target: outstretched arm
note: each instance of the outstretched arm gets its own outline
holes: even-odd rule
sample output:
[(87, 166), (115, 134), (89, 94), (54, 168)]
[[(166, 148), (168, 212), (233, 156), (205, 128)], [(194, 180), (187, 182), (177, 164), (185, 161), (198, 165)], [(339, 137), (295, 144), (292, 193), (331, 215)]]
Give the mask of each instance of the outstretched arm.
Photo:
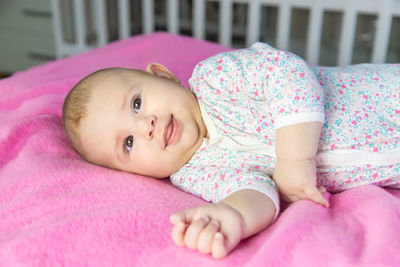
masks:
[(241, 240), (255, 234), (264, 229), (272, 223), (275, 213), (275, 207), (271, 199), (264, 194), (254, 190), (246, 189), (234, 193), (218, 203), (201, 206), (185, 210), (175, 214), (171, 215), (170, 220), (173, 225), (172, 238), (176, 244), (181, 246), (185, 245), (190, 248), (198, 250), (203, 253), (211, 253), (213, 257), (218, 258), (224, 257), (237, 246)]
[(321, 205), (328, 207), (328, 202), (323, 198), (322, 193), (326, 190), (322, 187), (316, 188), (316, 167), (314, 158), (316, 154), (322, 125), (320, 122), (307, 122), (284, 127), (277, 130), (276, 141), (276, 150), (277, 162), (274, 170), (273, 179), (277, 184), (280, 191), (284, 196), (291, 201), (308, 198)]

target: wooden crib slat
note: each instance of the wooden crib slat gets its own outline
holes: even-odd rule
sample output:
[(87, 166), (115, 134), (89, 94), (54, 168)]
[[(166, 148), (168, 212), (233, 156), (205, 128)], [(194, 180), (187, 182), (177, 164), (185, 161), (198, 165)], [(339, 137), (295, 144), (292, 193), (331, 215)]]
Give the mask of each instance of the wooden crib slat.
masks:
[(167, 3), (167, 27), (168, 31), (175, 34), (179, 33), (179, 21), (178, 4), (178, 0), (168, 0)]
[(375, 34), (373, 47), (372, 60), (373, 63), (384, 63), (386, 59), (387, 51), (389, 42), (391, 25), (392, 21), (393, 0), (382, 0), (385, 2), (381, 5), (381, 9), (378, 14), (378, 19)]
[(95, 15), (94, 17), (96, 22), (95, 25), (97, 33), (97, 39), (98, 45), (104, 45), (109, 42), (108, 41), (108, 26), (107, 28), (108, 21), (107, 16), (106, 5), (105, 0), (92, 0), (92, 2), (94, 9)]
[(232, 0), (225, 0), (220, 2), (219, 13), (220, 17), (219, 28), (219, 43), (229, 47), (231, 46), (232, 26)]
[(118, 3), (118, 10), (119, 16), (118, 14), (119, 28), (119, 38), (121, 39), (126, 38), (130, 36), (131, 27), (130, 22), (130, 4), (129, 0), (119, 0)]
[(194, 1), (192, 14), (193, 12), (193, 29), (194, 37), (197, 38), (201, 39), (205, 39), (205, 15), (206, 17), (205, 10), (205, 0), (192, 0)]
[(77, 48), (81, 51), (85, 51), (86, 49), (85, 41), (86, 33), (86, 28), (85, 17), (84, 12), (85, 14), (85, 9), (83, 1), (79, 0), (74, 0), (73, 2), (74, 18), (75, 29), (75, 33)]
[(249, 5), (247, 19), (246, 41), (246, 46), (248, 47), (259, 40), (260, 32), (261, 7), (259, 0), (254, 0), (249, 3)]
[(347, 65), (351, 64), (352, 59), (352, 55), (354, 43), (354, 37), (356, 29), (357, 17), (358, 14), (355, 8), (358, 4), (358, 0), (348, 1), (348, 5), (344, 11), (344, 17), (342, 21), (340, 39), (338, 62), (337, 62), (339, 66)]
[(282, 50), (288, 50), (289, 46), (290, 29), (291, 19), (291, 6), (289, 2), (289, 0), (282, 0), (279, 5), (278, 15), (277, 36), (277, 47)]
[(142, 19), (143, 29), (144, 33), (150, 33), (154, 31), (154, 4), (153, 0), (142, 0), (142, 7), (143, 15)]

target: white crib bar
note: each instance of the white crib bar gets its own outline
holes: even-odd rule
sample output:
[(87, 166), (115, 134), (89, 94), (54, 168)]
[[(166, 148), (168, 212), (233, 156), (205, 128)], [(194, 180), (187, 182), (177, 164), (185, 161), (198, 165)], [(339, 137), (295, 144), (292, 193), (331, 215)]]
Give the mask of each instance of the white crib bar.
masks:
[(55, 40), (55, 50), (56, 58), (60, 58), (64, 56), (63, 55), (62, 51), (64, 51), (63, 43), (63, 36), (61, 18), (60, 5), (58, 0), (51, 0), (52, 7), (53, 11), (53, 29)]
[(308, 63), (313, 65), (317, 65), (319, 61), (320, 48), (321, 44), (321, 40), (323, 20), (323, 9), (321, 5), (321, 0), (313, 0), (312, 3), (313, 7), (311, 10), (311, 17), (308, 23), (308, 34), (307, 38), (306, 57)]
[(379, 14), (377, 25), (375, 32), (372, 57), (372, 62), (379, 63), (384, 63), (386, 59), (387, 52), (390, 35), (390, 32), (392, 20), (393, 0), (383, 0), (384, 4), (381, 7)]
[(97, 41), (99, 46), (105, 45), (108, 41), (108, 26), (107, 12), (105, 4), (105, 0), (92, 0), (92, 4), (94, 7), (94, 12), (93, 16), (95, 19), (96, 25), (95, 23), (97, 36)]
[(255, 42), (259, 41), (260, 34), (261, 8), (260, 4), (258, 0), (254, 0), (249, 3), (249, 5), (247, 19), (246, 41), (246, 46), (248, 47), (252, 45)]
[(232, 26), (232, 0), (222, 0), (224, 1), (220, 1), (219, 14), (219, 43), (229, 47), (231, 46)]
[(193, 8), (192, 12), (193, 16), (193, 29), (194, 37), (197, 38), (201, 39), (205, 39), (205, 20), (206, 16), (205, 11), (205, 0), (193, 0)]
[(153, 0), (144, 0), (142, 1), (143, 17), (142, 21), (144, 32), (145, 33), (150, 33), (154, 31), (154, 4)]
[(74, 17), (75, 29), (77, 45), (78, 49), (82, 51), (86, 50), (86, 44), (85, 46), (86, 36), (86, 27), (84, 11), (85, 11), (84, 5), (83, 1), (79, 0), (74, 0), (73, 3), (73, 8), (75, 16)]
[(278, 16), (277, 33), (277, 48), (281, 49), (282, 50), (288, 50), (289, 46), (290, 31), (291, 17), (291, 6), (289, 0), (281, 0), (279, 6)]
[(353, 51), (354, 43), (354, 35), (356, 30), (357, 16), (357, 12), (355, 8), (358, 4), (358, 0), (348, 1), (348, 6), (344, 12), (344, 17), (342, 21), (341, 29), (339, 50), (338, 61), (337, 63), (339, 66), (348, 65), (351, 63)]
[(129, 37), (130, 35), (131, 28), (130, 23), (130, 4), (129, 0), (119, 0), (118, 3), (118, 8), (119, 16), (118, 14), (119, 26), (119, 38), (121, 39)]
[(180, 33), (179, 32), (179, 17), (178, 0), (167, 0), (167, 31), (176, 34)]

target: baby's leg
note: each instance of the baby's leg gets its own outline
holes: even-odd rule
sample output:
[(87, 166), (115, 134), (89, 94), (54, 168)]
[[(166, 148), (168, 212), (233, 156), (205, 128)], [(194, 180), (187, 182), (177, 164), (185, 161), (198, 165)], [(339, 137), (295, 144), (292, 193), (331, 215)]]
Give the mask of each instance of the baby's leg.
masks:
[(395, 164), (384, 166), (374, 166), (370, 165), (358, 166), (346, 166), (334, 168), (323, 167), (317, 168), (317, 175), (318, 185), (323, 185), (329, 192), (339, 192), (362, 185), (371, 184), (383, 187), (389, 187), (400, 188), (400, 162)]

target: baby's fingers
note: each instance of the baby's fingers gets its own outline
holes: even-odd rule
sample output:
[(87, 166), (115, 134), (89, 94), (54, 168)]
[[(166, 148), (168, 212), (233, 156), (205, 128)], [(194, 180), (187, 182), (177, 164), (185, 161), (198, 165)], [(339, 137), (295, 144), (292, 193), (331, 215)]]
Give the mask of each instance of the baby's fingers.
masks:
[(324, 189), (318, 189), (315, 187), (311, 187), (313, 188), (309, 188), (306, 193), (308, 197), (308, 198), (317, 203), (325, 207), (329, 207), (329, 204), (327, 200), (323, 197), (322, 192), (325, 192)]
[(170, 221), (174, 226), (171, 233), (171, 236), (173, 240), (177, 245), (182, 246), (184, 245), (184, 241), (185, 233), (189, 223), (190, 223), (189, 219), (187, 217), (187, 211), (181, 211), (181, 212), (173, 214), (170, 217)]
[(176, 245), (182, 246), (186, 243), (184, 243), (184, 238), (187, 226), (186, 224), (182, 222), (179, 222), (174, 225), (174, 226), (171, 233), (171, 236)]
[(193, 221), (188, 227), (185, 234), (184, 239), (184, 244), (188, 247), (193, 249), (197, 249), (198, 247), (198, 242), (200, 235), (204, 229), (208, 224), (210, 220), (209, 217), (205, 216)]
[(326, 188), (322, 186), (321, 185), (318, 189), (321, 194), (326, 192)]
[(179, 223), (179, 222), (186, 223), (186, 220), (185, 211), (180, 211), (182, 212), (176, 213), (171, 215), (169, 219), (171, 223), (171, 224), (175, 225)]
[(226, 256), (230, 251), (233, 248), (229, 249), (226, 244), (225, 239), (222, 233), (218, 232), (217, 232), (214, 237), (213, 242), (212, 249), (211, 253), (214, 258), (222, 258)]
[(213, 240), (215, 235), (218, 231), (220, 227), (220, 225), (218, 221), (212, 220), (203, 230), (200, 235), (198, 239), (198, 250), (202, 253), (210, 253), (212, 250)]

